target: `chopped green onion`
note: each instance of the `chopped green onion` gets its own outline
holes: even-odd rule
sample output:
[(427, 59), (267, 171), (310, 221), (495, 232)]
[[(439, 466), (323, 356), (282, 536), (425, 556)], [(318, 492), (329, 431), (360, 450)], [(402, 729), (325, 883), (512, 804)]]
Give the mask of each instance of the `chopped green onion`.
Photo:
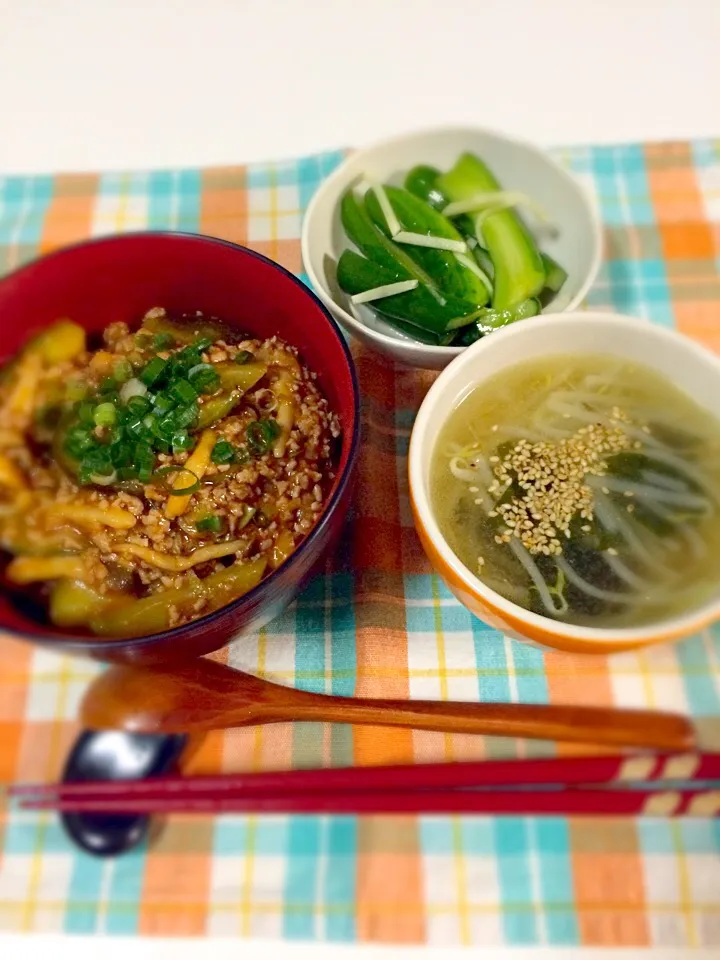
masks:
[(166, 332), (162, 332), (155, 335), (152, 341), (152, 348), (159, 351), (165, 351), (174, 345), (175, 341), (174, 337), (170, 334)]
[(201, 353), (208, 349), (208, 348), (212, 346), (214, 341), (206, 337), (204, 338), (200, 338), (191, 344), (191, 348)]
[(190, 449), (193, 445), (194, 441), (186, 431), (181, 431), (174, 434), (172, 438), (172, 445), (173, 453), (179, 453)]
[(145, 483), (150, 481), (155, 463), (155, 455), (149, 443), (143, 442), (136, 444), (134, 460), (138, 478)]
[(178, 403), (185, 404), (191, 403), (197, 399), (197, 392), (190, 383), (186, 380), (181, 379), (173, 383), (170, 387), (168, 392)]
[(118, 383), (124, 383), (133, 377), (133, 367), (127, 359), (123, 358), (118, 361), (115, 365), (113, 373), (115, 381)]
[(103, 402), (95, 407), (94, 412), (94, 421), (97, 426), (111, 426), (115, 423), (117, 416), (116, 410), (113, 404), (109, 402)]
[[(172, 464), (160, 468), (153, 474), (153, 479), (157, 479), (165, 483), (168, 488), (169, 495), (178, 496), (187, 496), (197, 491), (200, 487), (200, 482), (196, 474), (182, 465)], [(177, 472), (185, 473), (194, 479), (186, 486), (175, 488), (172, 482), (167, 479), (172, 473), (179, 473)]]
[(197, 403), (194, 402), (184, 407), (180, 407), (175, 410), (173, 414), (176, 429), (181, 430), (192, 425), (197, 421), (199, 410)]
[(171, 411), (175, 405), (174, 400), (169, 396), (167, 392), (160, 392), (155, 397), (153, 401), (153, 411), (159, 416), (165, 415)]
[(242, 350), (237, 353), (233, 361), (237, 364), (242, 365), (254, 360), (254, 356), (251, 352), (246, 350)]
[(114, 426), (106, 431), (104, 442), (107, 444), (114, 444), (126, 438), (125, 437), (124, 423), (127, 422), (127, 417), (124, 422), (120, 423), (116, 422)]
[(95, 408), (93, 402), (85, 401), (80, 404), (78, 408), (78, 419), (80, 423), (89, 426), (94, 425), (94, 410)]
[(247, 438), (249, 446), (254, 453), (261, 455), (267, 452), (270, 448), (273, 442), (278, 436), (280, 432), (280, 428), (276, 421), (271, 419), (264, 419), (257, 421), (252, 421), (247, 427)]
[(134, 439), (145, 441), (151, 441), (153, 437), (153, 431), (145, 424), (143, 420), (137, 419), (126, 424), (126, 430)]
[(109, 448), (112, 463), (116, 468), (120, 468), (124, 467), (130, 463), (132, 458), (132, 444), (128, 441), (121, 438), (111, 444)]
[(135, 335), (135, 342), (140, 349), (147, 349), (151, 346), (152, 342), (152, 336), (146, 333), (139, 333)]
[(192, 367), (188, 372), (187, 376), (188, 380), (194, 389), (199, 393), (210, 393), (215, 391), (219, 385), (220, 381), (219, 375), (211, 364), (200, 363)]
[(117, 471), (113, 470), (109, 473), (102, 473), (104, 474), (93, 473), (89, 475), (89, 479), (92, 483), (104, 486), (114, 483), (118, 476)]
[(147, 413), (150, 408), (150, 402), (145, 396), (133, 395), (127, 402), (127, 411), (136, 418), (141, 418)]
[(169, 415), (156, 421), (153, 428), (156, 435), (159, 439), (166, 441), (171, 441), (177, 432), (175, 421), (172, 415)]
[(217, 515), (210, 515), (197, 520), (195, 524), (196, 530), (199, 532), (206, 532), (219, 533), (221, 530), (223, 525), (222, 518)]
[(88, 386), (84, 381), (76, 380), (70, 380), (67, 384), (65, 390), (67, 399), (71, 402), (75, 402), (83, 400), (87, 394), (88, 390)]
[(115, 471), (109, 447), (95, 447), (83, 455), (79, 467), (79, 479), (82, 484), (93, 482), (101, 483), (106, 482), (113, 482), (109, 478), (114, 478)]
[(68, 431), (65, 439), (64, 446), (65, 451), (73, 458), (79, 458), (87, 451), (96, 446), (96, 442), (90, 431), (79, 424)]
[(146, 365), (140, 374), (140, 379), (145, 385), (149, 387), (156, 383), (164, 374), (169, 362), (157, 356), (151, 359)]
[(211, 459), (214, 464), (226, 464), (232, 461), (235, 456), (235, 451), (232, 445), (226, 440), (220, 439), (215, 444), (211, 453)]
[(100, 392), (104, 393), (111, 392), (115, 392), (117, 388), (117, 384), (114, 377), (104, 377), (100, 383), (99, 388)]

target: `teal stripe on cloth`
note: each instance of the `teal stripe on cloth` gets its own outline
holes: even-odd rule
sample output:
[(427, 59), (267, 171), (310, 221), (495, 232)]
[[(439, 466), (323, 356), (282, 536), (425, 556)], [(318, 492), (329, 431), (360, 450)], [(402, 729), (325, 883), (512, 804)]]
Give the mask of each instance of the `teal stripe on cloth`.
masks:
[(161, 230), (170, 229), (186, 232), (198, 232), (200, 228), (201, 175), (199, 171), (188, 170), (178, 171), (156, 171), (149, 174), (148, 191), (148, 228)]
[(145, 842), (142, 846), (123, 856), (114, 864), (108, 892), (107, 912), (104, 932), (111, 935), (125, 935), (138, 933), (140, 911), (147, 853), (147, 847)]
[(337, 816), (325, 819), (325, 851), (326, 865), (324, 881), (320, 890), (325, 907), (325, 936), (328, 940), (346, 942), (354, 941), (357, 935), (355, 917), (356, 902), (358, 841), (357, 834), (358, 822), (356, 817)]
[(580, 933), (576, 914), (568, 823), (564, 818), (549, 817), (545, 818), (529, 818), (527, 822), (531, 846), (536, 850), (538, 897), (546, 906), (544, 913), (545, 936), (541, 939), (549, 944), (561, 946), (571, 946), (580, 945)]
[(44, 217), (53, 196), (53, 178), (48, 176), (26, 177), (16, 177), (0, 178), (0, 244), (22, 247), (40, 244)]
[(530, 846), (527, 820), (517, 817), (494, 818), (494, 838), (503, 913), (503, 926), (507, 944), (517, 946), (543, 942), (539, 936), (536, 906), (537, 900), (533, 885), (531, 857), (535, 856)]
[(694, 716), (716, 716), (720, 711), (720, 676), (711, 668), (710, 657), (718, 657), (718, 647), (720, 640), (720, 623), (699, 636), (693, 637), (678, 645), (676, 651), (690, 710)]
[(316, 915), (315, 910), (318, 895), (318, 875), (320, 870), (325, 868), (325, 862), (321, 855), (321, 843), (322, 823), (319, 817), (293, 817), (290, 823), (286, 882), (284, 892), (283, 935), (289, 939), (311, 939), (315, 934)]
[(76, 857), (73, 862), (73, 868), (68, 895), (68, 907), (65, 914), (64, 932), (68, 934), (87, 934), (96, 932), (98, 921), (98, 913), (99, 905), (98, 898), (105, 870), (109, 868), (107, 860), (89, 857)]

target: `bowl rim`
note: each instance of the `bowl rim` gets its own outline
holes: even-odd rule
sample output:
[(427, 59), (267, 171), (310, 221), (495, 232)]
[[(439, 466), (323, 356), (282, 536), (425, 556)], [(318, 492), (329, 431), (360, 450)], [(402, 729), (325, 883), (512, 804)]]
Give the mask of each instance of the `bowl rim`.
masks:
[(303, 219), (301, 234), (301, 253), (303, 265), (314, 291), (328, 309), (338, 312), (354, 335), (360, 330), (362, 335), (392, 353), (402, 350), (412, 352), (418, 360), (435, 356), (441, 351), (443, 357), (455, 358), (463, 353), (468, 347), (441, 347), (398, 338), (371, 328), (355, 318), (332, 297), (324, 282), (318, 277), (312, 265), (310, 231), (313, 220), (317, 218), (317, 209), (325, 196), (345, 177), (348, 166), (362, 156), (382, 147), (387, 147), (430, 135), (471, 134), (485, 134), (527, 151), (555, 170), (578, 197), (588, 213), (593, 244), (593, 253), (589, 269), (577, 293), (562, 310), (555, 314), (543, 314), (544, 317), (558, 316), (576, 310), (592, 287), (601, 266), (603, 254), (603, 226), (596, 204), (592, 202), (588, 192), (574, 175), (566, 169), (544, 148), (530, 141), (483, 126), (445, 125), (436, 127), (421, 128), (391, 137), (378, 140), (347, 155), (337, 168), (322, 182), (310, 200)]
[[(469, 386), (473, 361), (490, 343), (488, 339), (477, 341), (443, 370), (430, 388), (421, 405), (411, 433), (408, 456), (408, 472), (410, 500), (425, 534), (446, 565), (465, 589), (500, 612), (538, 632), (551, 633), (563, 640), (581, 641), (589, 645), (646, 644), (685, 636), (720, 617), (720, 595), (682, 614), (636, 627), (589, 627), (567, 623), (534, 613), (503, 597), (471, 572), (456, 555), (441, 532), (431, 505), (424, 473), (427, 456), (434, 448), (434, 440), (422, 450), (428, 431), (428, 419), (439, 404), (446, 404), (451, 393), (456, 397)], [(646, 322), (641, 318), (610, 311), (595, 310), (551, 315), (544, 321), (556, 324), (573, 324), (580, 318), (585, 326), (597, 322), (614, 325), (620, 330), (633, 326), (649, 338), (668, 341), (714, 368), (720, 386), (720, 358), (696, 341), (675, 330)], [(528, 327), (522, 322), (494, 332), (491, 340), (519, 338)], [(461, 386), (453, 386), (459, 377)]]
[(0, 278), (0, 286), (11, 281), (25, 271), (37, 266), (39, 262), (71, 255), (87, 247), (130, 240), (153, 238), (165, 240), (188, 240), (231, 248), (266, 264), (292, 281), (318, 308), (339, 342), (350, 374), (354, 416), (346, 466), (318, 521), (287, 561), (244, 595), (216, 610), (182, 625), (151, 634), (134, 637), (103, 639), (99, 637), (84, 637), (60, 632), (37, 634), (0, 624), (0, 628), (10, 636), (35, 643), (44, 644), (56, 641), (62, 644), (62, 652), (67, 653), (94, 651), (113, 653), (128, 648), (138, 649), (171, 639), (177, 640), (197, 629), (200, 624), (209, 627), (221, 617), (260, 596), (277, 574), (286, 571), (296, 558), (304, 553), (326, 528), (350, 485), (360, 446), (360, 393), (357, 372), (348, 343), (338, 323), (312, 289), (288, 269), (264, 255), (250, 248), (226, 239), (189, 231), (149, 230), (109, 234), (85, 239), (59, 248), (27, 262)]

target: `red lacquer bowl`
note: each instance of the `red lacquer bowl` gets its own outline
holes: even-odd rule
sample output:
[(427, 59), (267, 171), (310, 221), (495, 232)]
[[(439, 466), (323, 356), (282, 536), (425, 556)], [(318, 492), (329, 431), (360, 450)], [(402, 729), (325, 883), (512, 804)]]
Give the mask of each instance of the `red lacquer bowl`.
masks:
[(91, 332), (100, 332), (111, 322), (124, 321), (135, 325), (151, 306), (162, 306), (172, 313), (198, 310), (262, 339), (276, 334), (299, 349), (303, 362), (317, 373), (319, 385), (341, 422), (343, 432), (338, 473), (322, 518), (288, 561), (244, 597), (215, 612), (183, 626), (146, 637), (112, 640), (66, 633), (45, 623), (5, 591), (0, 598), (0, 628), (15, 636), (62, 651), (109, 661), (157, 662), (194, 657), (216, 650), (241, 634), (256, 630), (283, 611), (308, 581), (321, 558), (332, 547), (340, 533), (350, 503), (354, 468), (359, 446), (359, 395), (354, 365), (342, 333), (326, 309), (301, 281), (272, 261), (236, 244), (202, 236), (166, 233), (145, 233), (114, 236), (86, 242), (55, 252), (14, 272), (0, 282), (0, 355), (5, 362), (33, 335), (60, 317), (67, 316)]

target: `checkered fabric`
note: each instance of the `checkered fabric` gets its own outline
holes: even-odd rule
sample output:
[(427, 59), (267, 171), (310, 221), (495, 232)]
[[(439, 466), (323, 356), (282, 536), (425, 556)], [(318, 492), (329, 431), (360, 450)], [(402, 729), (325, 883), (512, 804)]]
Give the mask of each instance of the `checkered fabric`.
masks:
[[(720, 821), (470, 817), (238, 817), (173, 819), (150, 847), (106, 863), (73, 850), (53, 816), (23, 814), (0, 804), (0, 929), (12, 931), (261, 936), (392, 942), (720, 947)], [(709, 630), (677, 645), (603, 658), (545, 652), (510, 640), (467, 614), (432, 573), (414, 534), (408, 503), (405, 460), (413, 416), (433, 376), (391, 368), (359, 348), (355, 353), (363, 396), (364, 442), (354, 514), (341, 550), (294, 606), (260, 633), (237, 642), (221, 655), (229, 664), (305, 689), (349, 695), (607, 704), (675, 709), (694, 716), (706, 748), (720, 750), (720, 630)], [(587, 303), (650, 318), (720, 350), (720, 143), (697, 142), (562, 149), (555, 152), (596, 197), (606, 228), (606, 260)], [(249, 245), (300, 273), (300, 218), (319, 182), (343, 159), (337, 151), (284, 163), (217, 169), (0, 178), (0, 273), (41, 253), (94, 234), (157, 228), (197, 231)], [(210, 734), (189, 753), (189, 773), (568, 753), (569, 748), (546, 743), (298, 724)], [(0, 782), (56, 779), (74, 735), (77, 701), (97, 668), (0, 637)]]

